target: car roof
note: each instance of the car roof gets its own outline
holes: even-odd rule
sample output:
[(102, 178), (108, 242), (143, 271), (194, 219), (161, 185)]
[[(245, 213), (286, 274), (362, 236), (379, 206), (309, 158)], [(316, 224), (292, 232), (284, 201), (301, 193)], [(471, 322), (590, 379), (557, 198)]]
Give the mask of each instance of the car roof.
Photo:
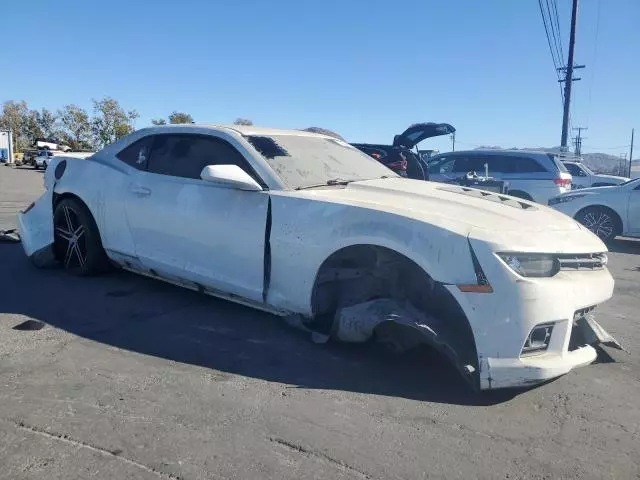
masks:
[(205, 128), (217, 131), (235, 132), (241, 135), (252, 136), (273, 136), (284, 135), (304, 137), (314, 137), (336, 139), (331, 136), (302, 130), (290, 129), (280, 129), (243, 125), (209, 124), (179, 124), (161, 125), (143, 128), (139, 130), (151, 133), (166, 133), (174, 129), (183, 132), (185, 128), (201, 129)]
[(513, 150), (515, 149), (507, 150), (481, 149), (477, 149), (475, 150), (458, 150), (451, 152), (446, 152), (438, 154), (439, 156), (452, 155), (466, 155), (472, 154), (481, 155), (493, 155), (512, 156), (533, 155), (537, 155), (544, 156), (553, 155), (553, 152), (549, 152), (533, 150)]

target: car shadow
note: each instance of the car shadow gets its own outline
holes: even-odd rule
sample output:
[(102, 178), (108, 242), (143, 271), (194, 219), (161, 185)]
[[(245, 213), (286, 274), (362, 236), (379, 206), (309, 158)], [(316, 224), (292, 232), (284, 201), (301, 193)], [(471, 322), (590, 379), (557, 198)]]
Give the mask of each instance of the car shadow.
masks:
[[(18, 244), (0, 244), (0, 314), (20, 314), (87, 339), (123, 349), (172, 361), (205, 367), (221, 372), (286, 384), (288, 388), (340, 390), (450, 404), (486, 406), (508, 401), (523, 390), (501, 390), (489, 392), (475, 392), (446, 360), (427, 347), (401, 355), (393, 355), (372, 344), (314, 344), (307, 333), (288, 326), (281, 318), (123, 271), (117, 271), (100, 277), (80, 278), (71, 276), (59, 269), (37, 269), (29, 263)], [(26, 319), (21, 318), (5, 328), (14, 328)]]
[(623, 237), (617, 237), (614, 241), (607, 245), (610, 252), (618, 253), (633, 254), (640, 254), (640, 239), (635, 239)]

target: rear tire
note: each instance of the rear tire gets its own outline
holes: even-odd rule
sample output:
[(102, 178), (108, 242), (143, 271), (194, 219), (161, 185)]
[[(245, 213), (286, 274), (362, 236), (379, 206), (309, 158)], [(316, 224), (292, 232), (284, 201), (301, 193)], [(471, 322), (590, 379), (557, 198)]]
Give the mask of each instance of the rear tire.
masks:
[(621, 222), (617, 214), (609, 208), (598, 206), (592, 206), (584, 209), (576, 214), (575, 219), (599, 237), (604, 243), (611, 242), (617, 236), (622, 233), (622, 227)]
[(96, 224), (91, 214), (85, 205), (77, 199), (71, 198), (65, 198), (56, 205), (54, 213), (54, 250), (56, 257), (62, 264), (63, 268), (74, 275), (83, 276), (95, 275), (106, 270), (109, 264), (108, 259), (102, 245), (100, 235)]

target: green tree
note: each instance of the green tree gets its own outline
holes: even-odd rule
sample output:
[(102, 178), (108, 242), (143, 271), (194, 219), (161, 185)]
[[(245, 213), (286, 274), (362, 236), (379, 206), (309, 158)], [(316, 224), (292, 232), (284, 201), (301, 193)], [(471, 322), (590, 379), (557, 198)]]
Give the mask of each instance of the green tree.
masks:
[(105, 97), (100, 100), (93, 100), (94, 106), (94, 116), (91, 123), (94, 137), (96, 144), (102, 147), (111, 143), (131, 133), (135, 130), (134, 123), (135, 119), (139, 116), (136, 110), (125, 111), (116, 100), (110, 97)]
[(25, 115), (23, 119), (22, 128), (22, 138), (26, 146), (34, 146), (37, 138), (44, 136), (39, 124), (38, 119), (38, 110), (28, 110)]
[(22, 151), (29, 147), (29, 142), (25, 133), (28, 121), (29, 110), (26, 101), (6, 101), (2, 106), (2, 112), (0, 115), (0, 128), (13, 131), (14, 147), (14, 152)]
[(242, 125), (249, 126), (253, 125), (253, 122), (251, 120), (238, 117), (233, 123), (236, 125)]
[(189, 124), (194, 122), (193, 117), (189, 114), (182, 112), (173, 111), (169, 116), (169, 124)]
[(159, 119), (152, 119), (151, 121), (152, 125), (166, 125), (167, 123), (167, 121), (166, 120), (162, 118), (157, 118)]
[(58, 112), (62, 129), (61, 135), (63, 140), (74, 150), (90, 149), (94, 148), (91, 141), (92, 126), (87, 112), (83, 109), (75, 105), (71, 104), (66, 106)]
[(60, 132), (58, 126), (57, 118), (56, 114), (45, 108), (43, 108), (39, 111), (35, 111), (36, 122), (39, 129), (42, 133), (44, 137), (51, 138), (57, 138)]

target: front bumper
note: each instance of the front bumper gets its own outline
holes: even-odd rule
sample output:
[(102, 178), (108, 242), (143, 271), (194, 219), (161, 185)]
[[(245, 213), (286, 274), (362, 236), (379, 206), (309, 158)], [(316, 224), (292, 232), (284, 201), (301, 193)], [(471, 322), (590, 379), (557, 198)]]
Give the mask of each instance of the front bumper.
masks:
[[(562, 271), (550, 278), (522, 278), (497, 259), (489, 245), (471, 240), (472, 245), (485, 274), (493, 289), (493, 293), (463, 293), (454, 285), (447, 287), (464, 311), (473, 331), (478, 357), (479, 387), (483, 389), (530, 386), (565, 374), (575, 367), (587, 365), (596, 359), (596, 350), (591, 345), (570, 346), (576, 312), (601, 304), (612, 296), (614, 281), (607, 269), (588, 271)], [(522, 356), (522, 349), (529, 334), (535, 326), (552, 322), (554, 326), (547, 349), (542, 353)]]

